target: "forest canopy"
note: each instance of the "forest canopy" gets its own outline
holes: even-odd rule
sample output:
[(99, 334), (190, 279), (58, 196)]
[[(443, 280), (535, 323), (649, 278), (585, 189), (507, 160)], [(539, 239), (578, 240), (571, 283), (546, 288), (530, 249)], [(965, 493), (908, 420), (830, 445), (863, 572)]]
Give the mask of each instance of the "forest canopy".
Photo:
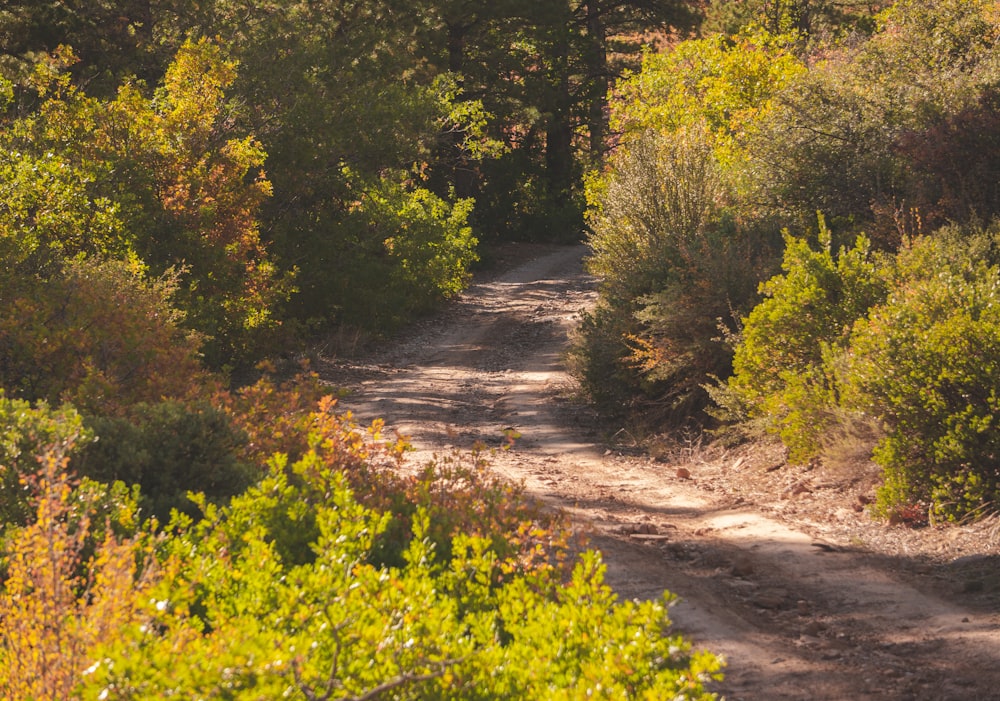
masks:
[[(561, 3), (367, 0), (265, 3), (230, 0), (106, 0), (90, 3), (13, 1), (0, 12), (1, 129), (10, 153), (6, 220), (38, 241), (32, 260), (40, 266), (78, 254), (139, 258), (154, 278), (172, 268), (179, 274), (175, 303), (204, 338), (204, 352), (212, 367), (242, 367), (334, 325), (382, 335), (460, 290), (479, 254), (476, 241), (526, 240), (569, 241), (581, 237), (583, 174), (608, 151), (607, 94), (611, 81), (636, 58), (643, 33), (691, 28), (696, 16), (681, 0), (592, 0)], [(48, 192), (49, 202), (36, 202), (40, 188)]]

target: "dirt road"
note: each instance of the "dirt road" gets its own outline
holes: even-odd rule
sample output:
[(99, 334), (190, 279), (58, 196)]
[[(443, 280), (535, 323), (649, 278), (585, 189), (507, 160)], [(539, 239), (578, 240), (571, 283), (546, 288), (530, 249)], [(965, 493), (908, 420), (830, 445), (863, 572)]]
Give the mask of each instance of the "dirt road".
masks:
[[(794, 472), (762, 454), (702, 450), (695, 444), (656, 460), (606, 449), (599, 439), (605, 434), (586, 407), (573, 399), (575, 385), (562, 366), (562, 353), (580, 312), (595, 301), (594, 281), (581, 270), (582, 247), (549, 248), (497, 278), (476, 284), (450, 308), (365, 364), (330, 361), (321, 367), (321, 376), (351, 392), (341, 403), (364, 421), (379, 417), (411, 439), (421, 457), (480, 442), (499, 448), (509, 428), (521, 434), (513, 450), (497, 452), (495, 467), (550, 504), (569, 511), (605, 556), (609, 582), (623, 598), (657, 597), (666, 589), (681, 597), (672, 614), (676, 627), (697, 645), (726, 656), (726, 679), (713, 690), (729, 699), (873, 700), (1000, 699), (1000, 620), (996, 538), (965, 551), (961, 582), (948, 580), (956, 571), (907, 553), (906, 540), (892, 551), (870, 547), (859, 534), (879, 531), (860, 510), (835, 506), (843, 502), (843, 485)], [(767, 498), (767, 488), (742, 495), (725, 484), (729, 476), (749, 485), (784, 479), (788, 489)], [(824, 486), (833, 496), (823, 502)]]

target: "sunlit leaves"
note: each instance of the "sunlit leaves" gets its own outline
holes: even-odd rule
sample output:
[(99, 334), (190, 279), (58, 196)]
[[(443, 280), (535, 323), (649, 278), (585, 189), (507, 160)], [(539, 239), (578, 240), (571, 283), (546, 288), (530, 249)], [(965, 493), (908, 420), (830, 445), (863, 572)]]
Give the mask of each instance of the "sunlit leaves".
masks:
[(37, 509), (34, 520), (8, 539), (0, 601), (0, 693), (5, 698), (30, 698), (48, 701), (74, 697), (79, 683), (100, 666), (99, 648), (143, 621), (143, 601), (157, 577), (149, 538), (143, 535), (133, 538), (119, 538), (109, 529), (99, 538), (92, 555), (88, 554), (92, 525), (93, 503), (77, 501), (66, 471), (66, 443), (50, 445), (42, 457), (36, 485)]
[(734, 371), (730, 384), (745, 400), (753, 417), (765, 417), (770, 429), (779, 434), (789, 448), (791, 460), (803, 461), (817, 454), (823, 433), (832, 424), (830, 415), (837, 403), (836, 386), (828, 363), (832, 353), (847, 347), (852, 325), (887, 295), (887, 285), (881, 276), (878, 261), (870, 252), (870, 242), (862, 235), (851, 248), (833, 249), (830, 234), (821, 216), (818, 231), (819, 250), (815, 250), (806, 238), (796, 238), (787, 234), (782, 274), (773, 277), (760, 287), (765, 299), (744, 319), (741, 337), (735, 352)]
[[(167, 532), (154, 537), (155, 523), (140, 529), (135, 537), (108, 535), (86, 540), (94, 510), (93, 501), (72, 499), (64, 461), (50, 455), (38, 482), (37, 518), (7, 544), (7, 573), (0, 589), (0, 686), (11, 698), (149, 698), (169, 696), (240, 699), (373, 697), (380, 694), (431, 699), (631, 697), (709, 699), (703, 687), (718, 671), (718, 660), (706, 653), (692, 654), (684, 640), (669, 634), (665, 602), (621, 603), (604, 583), (599, 556), (587, 552), (566, 581), (554, 565), (565, 544), (543, 545), (553, 534), (540, 519), (531, 523), (522, 497), (496, 480), (443, 465), (411, 479), (378, 482), (378, 426), (366, 433), (333, 416), (329, 400), (317, 412), (308, 450), (292, 463), (277, 454), (261, 482), (221, 507), (195, 495), (202, 515), (197, 522), (179, 515)], [(401, 518), (408, 528), (395, 564), (381, 562), (379, 544)], [(137, 530), (127, 499), (117, 509), (115, 522)], [(441, 524), (444, 514), (458, 520)]]
[(630, 137), (651, 129), (670, 134), (703, 122), (712, 134), (724, 161), (730, 161), (748, 133), (771, 108), (773, 98), (791, 81), (807, 69), (794, 52), (795, 35), (775, 35), (760, 32), (732, 37), (719, 36), (681, 42), (674, 48), (658, 53), (646, 53), (641, 69), (616, 85), (611, 126), (625, 133), (626, 145)]
[(158, 275), (174, 266), (180, 273), (176, 302), (188, 312), (187, 322), (211, 336), (206, 349), (215, 363), (257, 353), (262, 334), (275, 325), (274, 308), (289, 290), (268, 256), (258, 231), (259, 208), (272, 191), (261, 169), (266, 155), (257, 140), (236, 131), (227, 112), (227, 90), (236, 78), (236, 66), (218, 46), (206, 41), (184, 43), (152, 98), (136, 80), (123, 82), (112, 100), (92, 97), (65, 81), (47, 95), (35, 115), (14, 122), (1, 138), (10, 149), (1, 164), (5, 204), (0, 209), (0, 253), (19, 274), (50, 273), (66, 258), (81, 254), (123, 259), (137, 256)]
[(774, 250), (759, 211), (747, 199), (753, 180), (753, 165), (745, 148), (747, 138), (771, 109), (774, 96), (806, 67), (792, 53), (793, 36), (774, 37), (762, 33), (731, 38), (719, 37), (681, 42), (659, 54), (646, 54), (642, 70), (619, 82), (612, 105), (612, 127), (622, 132), (620, 146), (609, 160), (609, 167), (589, 182), (591, 270), (602, 277), (601, 306), (584, 324), (578, 355), (586, 384), (594, 397), (610, 404), (654, 398), (652, 421), (687, 421), (708, 401), (702, 387), (710, 375), (725, 376), (730, 371), (730, 351), (718, 341), (720, 325), (731, 329), (733, 318), (754, 302), (757, 279), (769, 269)]
[(901, 252), (893, 272), (892, 295), (855, 324), (848, 356), (841, 373), (848, 405), (873, 417), (884, 426), (887, 434), (876, 449), (874, 459), (886, 470), (886, 482), (880, 493), (878, 508), (886, 516), (909, 504), (924, 503), (938, 517), (957, 518), (994, 503), (1000, 491), (995, 459), (1000, 443), (1000, 398), (996, 390), (1000, 376), (1000, 273), (988, 251), (996, 245), (995, 227), (992, 232), (975, 234), (950, 230), (938, 233), (937, 238), (919, 238)]

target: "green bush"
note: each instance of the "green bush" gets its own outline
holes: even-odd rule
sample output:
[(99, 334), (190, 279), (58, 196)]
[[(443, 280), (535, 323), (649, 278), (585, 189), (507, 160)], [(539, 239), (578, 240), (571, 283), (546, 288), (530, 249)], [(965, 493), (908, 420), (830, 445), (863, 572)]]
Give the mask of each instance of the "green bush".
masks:
[(887, 515), (914, 503), (930, 504), (935, 516), (953, 518), (996, 506), (1000, 497), (1000, 365), (1000, 268), (996, 265), (1000, 230), (994, 225), (991, 235), (968, 238), (953, 230), (918, 240), (899, 253), (890, 298), (854, 325), (843, 382), (846, 404), (882, 422), (887, 435), (876, 449), (874, 458), (885, 470), (885, 483), (879, 494), (878, 509)]
[[(790, 226), (805, 225), (818, 208), (834, 222), (845, 222), (866, 230), (878, 247), (896, 248), (901, 239), (902, 218), (915, 206), (932, 210), (918, 212), (931, 231), (941, 224), (928, 219), (941, 211), (938, 202), (928, 201), (928, 192), (960, 183), (948, 183), (962, 150), (975, 143), (992, 149), (989, 136), (965, 135), (960, 139), (950, 138), (956, 116), (978, 105), (984, 95), (994, 91), (1000, 77), (998, 18), (993, 0), (902, 0), (878, 17), (878, 30), (870, 39), (849, 41), (826, 47), (807, 73), (796, 78), (777, 97), (756, 132), (750, 134), (747, 147), (757, 165), (753, 180), (757, 187), (755, 200), (788, 217)], [(969, 215), (956, 207), (945, 215)], [(993, 213), (980, 211), (978, 216), (989, 217)], [(981, 160), (977, 153), (971, 165)]]
[(467, 221), (474, 205), (471, 199), (448, 201), (422, 188), (407, 188), (383, 179), (376, 188), (369, 189), (362, 201), (366, 228), (374, 233), (385, 255), (375, 257), (379, 262), (358, 261), (371, 265), (378, 280), (371, 288), (354, 290), (348, 305), (357, 322), (363, 315), (388, 329), (416, 314), (427, 312), (438, 303), (461, 292), (469, 280), (469, 268), (478, 258), (475, 251), (477, 242)]
[(405, 173), (390, 173), (368, 184), (347, 170), (343, 176), (352, 183), (345, 212), (331, 214), (326, 236), (301, 236), (295, 256), (310, 259), (298, 279), (297, 314), (319, 324), (343, 324), (382, 334), (458, 293), (468, 281), (470, 267), (477, 259), (476, 240), (467, 221), (473, 206), (472, 200), (448, 201), (423, 188), (407, 185)]
[[(135, 586), (135, 625), (118, 625), (92, 654), (101, 662), (78, 678), (81, 694), (115, 699), (159, 697), (167, 693), (209, 697), (220, 694), (232, 699), (320, 697), (332, 690), (343, 697), (388, 697), (420, 699), (545, 698), (649, 698), (710, 699), (703, 685), (716, 675), (720, 663), (709, 653), (692, 653), (687, 642), (670, 632), (665, 602), (620, 602), (603, 581), (604, 566), (593, 552), (583, 555), (566, 580), (546, 566), (512, 572), (491, 548), (489, 535), (452, 534), (448, 556), (431, 544), (431, 516), (420, 507), (413, 516), (413, 534), (399, 566), (388, 567), (372, 562), (372, 549), (391, 519), (388, 514), (362, 505), (351, 492), (347, 479), (312, 451), (292, 466), (277, 458), (268, 477), (223, 508), (208, 507), (198, 525), (177, 531), (160, 548), (162, 561), (150, 592)], [(278, 511), (309, 522), (309, 560), (284, 560)], [(325, 498), (316, 501), (302, 496), (319, 490)], [(73, 631), (93, 624), (91, 611), (89, 615)]]
[(151, 404), (142, 403), (132, 406), (124, 417), (92, 417), (87, 420), (87, 429), (96, 436), (96, 441), (84, 448), (74, 465), (81, 474), (104, 483), (120, 481), (140, 488), (140, 506), (163, 522), (168, 520), (172, 509), (193, 513), (196, 509), (186, 495), (189, 491), (204, 493), (211, 500), (221, 500), (240, 493), (258, 477), (261, 469), (241, 462), (238, 456), (245, 438), (232, 424), (224, 412), (205, 403), (192, 404), (173, 401)]
[(47, 275), (57, 270), (65, 259), (84, 254), (112, 255), (126, 258), (131, 252), (131, 244), (121, 217), (120, 207), (111, 200), (88, 191), (93, 176), (50, 151), (37, 156), (9, 146), (0, 151), (0, 260), (7, 275)]
[(769, 429), (780, 435), (794, 461), (806, 460), (817, 452), (822, 434), (832, 419), (831, 409), (838, 404), (836, 382), (832, 375), (831, 364), (838, 350), (847, 345), (852, 324), (886, 296), (885, 284), (866, 239), (861, 235), (852, 249), (842, 248), (836, 257), (832, 251), (831, 234), (820, 216), (818, 235), (820, 250), (813, 250), (805, 238), (797, 239), (787, 234), (783, 272), (760, 286), (765, 299), (744, 319), (742, 333), (734, 355), (734, 373), (729, 385), (746, 403), (751, 418), (763, 418)]
[(747, 309), (756, 295), (756, 286), (772, 257), (772, 249), (757, 227), (735, 222), (723, 206), (731, 194), (713, 150), (711, 136), (704, 127), (680, 128), (670, 137), (648, 132), (615, 157), (612, 171), (592, 189), (592, 201), (589, 270), (600, 276), (601, 299), (595, 311), (585, 317), (573, 361), (591, 396), (608, 404), (634, 400), (645, 410), (647, 420), (678, 423), (695, 417), (708, 400), (702, 386), (711, 375), (728, 376), (732, 353), (720, 340), (720, 325), (731, 325), (735, 315)]
[(85, 430), (81, 416), (69, 405), (54, 410), (43, 401), (33, 406), (27, 401), (6, 398), (0, 389), (0, 530), (11, 524), (23, 524), (34, 511), (32, 503), (34, 496), (31, 484), (32, 476), (39, 470), (39, 455), (43, 446), (53, 446), (67, 451), (75, 444), (89, 440), (90, 433)]
[[(720, 662), (708, 652), (693, 652), (688, 642), (670, 631), (669, 594), (657, 601), (619, 601), (605, 582), (600, 556), (589, 551), (561, 567), (571, 552), (520, 494), (476, 463), (475, 471), (450, 465), (432, 466), (408, 485), (402, 510), (382, 492), (377, 472), (383, 460), (400, 457), (400, 445), (380, 443), (377, 423), (368, 434), (331, 414), (328, 399), (313, 417), (308, 449), (292, 464), (284, 454), (275, 455), (261, 481), (222, 506), (198, 496), (199, 521), (180, 516), (164, 531), (149, 523), (95, 533), (107, 508), (121, 525), (134, 510), (120, 487), (112, 490), (111, 503), (94, 503), (94, 484), (78, 499), (63, 457), (41, 438), (35, 514), (4, 543), (5, 576), (0, 577), (0, 693), (6, 698), (158, 698), (171, 695), (231, 699), (347, 697), (429, 699), (546, 698), (636, 698), (711, 699), (705, 684), (719, 677)], [(401, 517), (409, 531), (395, 564), (382, 563), (378, 547)], [(367, 485), (368, 495), (357, 495), (351, 484)]]

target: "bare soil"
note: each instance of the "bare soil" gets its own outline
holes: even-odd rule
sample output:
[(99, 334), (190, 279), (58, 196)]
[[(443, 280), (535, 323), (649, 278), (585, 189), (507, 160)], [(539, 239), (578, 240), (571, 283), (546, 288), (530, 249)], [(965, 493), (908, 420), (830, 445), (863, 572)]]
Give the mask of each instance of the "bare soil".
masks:
[[(863, 457), (849, 456), (826, 465), (790, 466), (777, 446), (760, 444), (731, 448), (706, 444), (696, 435), (666, 436), (640, 450), (619, 427), (603, 425), (578, 395), (577, 385), (564, 369), (564, 350), (581, 313), (596, 299), (595, 281), (582, 271), (583, 247), (522, 246), (510, 250), (507, 271), (479, 281), (440, 315), (414, 326), (404, 337), (362, 362), (327, 357), (319, 365), (323, 379), (350, 392), (340, 403), (364, 422), (380, 417), (415, 444), (416, 461), (480, 443), (496, 448), (494, 467), (555, 508), (565, 509), (605, 557), (608, 583), (624, 598), (655, 598), (668, 589), (680, 598), (671, 612), (676, 628), (696, 645), (726, 657), (726, 678), (712, 689), (727, 699), (902, 700), (1000, 699), (1000, 519), (993, 516), (968, 525), (914, 529), (873, 520), (866, 511), (879, 475)], [(500, 450), (511, 428), (521, 435), (511, 450)]]

